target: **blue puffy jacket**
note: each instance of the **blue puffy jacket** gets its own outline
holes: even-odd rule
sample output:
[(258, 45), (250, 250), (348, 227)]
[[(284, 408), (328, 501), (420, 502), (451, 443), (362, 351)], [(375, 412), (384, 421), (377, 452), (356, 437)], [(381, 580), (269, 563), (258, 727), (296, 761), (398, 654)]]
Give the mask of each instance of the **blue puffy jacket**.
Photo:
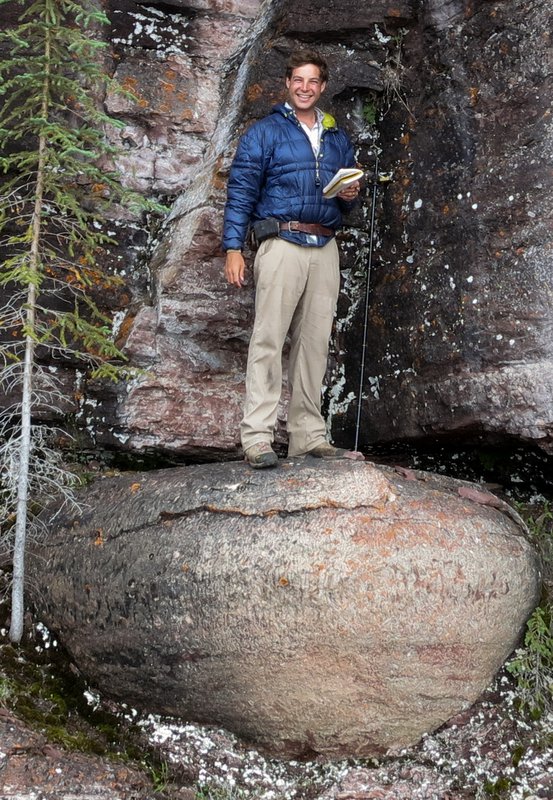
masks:
[[(317, 223), (336, 230), (342, 223), (342, 212), (355, 204), (336, 199), (325, 199), (321, 191), (340, 167), (355, 167), (354, 151), (347, 134), (337, 127), (333, 118), (325, 113), (319, 155), (315, 157), (310, 141), (298, 122), (292, 109), (281, 104), (274, 107), (270, 115), (253, 124), (241, 138), (230, 170), (227, 201), (224, 214), (223, 249), (241, 249), (246, 241), (249, 224), (258, 220), (272, 217), (282, 221), (298, 221), (306, 223)], [(285, 238), (301, 243), (306, 239), (302, 233), (282, 233)], [(321, 237), (320, 245), (326, 241)]]

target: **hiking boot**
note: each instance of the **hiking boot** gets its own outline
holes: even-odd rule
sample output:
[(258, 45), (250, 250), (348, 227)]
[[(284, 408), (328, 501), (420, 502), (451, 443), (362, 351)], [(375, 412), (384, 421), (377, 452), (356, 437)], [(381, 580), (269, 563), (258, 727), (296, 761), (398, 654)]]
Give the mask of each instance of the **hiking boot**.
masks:
[(316, 458), (327, 459), (342, 459), (347, 458), (353, 460), (364, 460), (364, 456), (360, 452), (337, 448), (325, 441), (311, 449), (305, 454)]
[(251, 446), (244, 451), (245, 459), (252, 468), (266, 468), (275, 466), (278, 461), (278, 456), (273, 450), (269, 442), (260, 442)]

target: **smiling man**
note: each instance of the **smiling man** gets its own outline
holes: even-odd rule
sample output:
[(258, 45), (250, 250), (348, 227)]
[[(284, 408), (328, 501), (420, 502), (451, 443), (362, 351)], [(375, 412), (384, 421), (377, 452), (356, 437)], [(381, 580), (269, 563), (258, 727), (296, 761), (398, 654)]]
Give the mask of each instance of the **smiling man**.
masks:
[(256, 287), (255, 320), (248, 355), (245, 408), (240, 430), (246, 461), (254, 468), (274, 467), (279, 459), (271, 446), (282, 387), (282, 349), (288, 331), (291, 339), (288, 373), (290, 392), (287, 426), (289, 437), (288, 456), (311, 455), (318, 458), (364, 458), (360, 453), (338, 449), (326, 441), (326, 426), (321, 414), (321, 388), (327, 364), (329, 339), (339, 290), (339, 255), (334, 235), (342, 223), (342, 213), (353, 206), (360, 188), (357, 181), (329, 200), (323, 196), (323, 188), (340, 168), (355, 166), (353, 148), (345, 132), (317, 106), (329, 80), (327, 62), (315, 51), (305, 50), (293, 54), (287, 62), (285, 82), (287, 101), (274, 107), (270, 115), (251, 126), (240, 140), (230, 173), (224, 220), (223, 247), (226, 252), (225, 274), (229, 283), (240, 288), (244, 283), (246, 267), (242, 251), (251, 227), (258, 246), (254, 264), (254, 278)]

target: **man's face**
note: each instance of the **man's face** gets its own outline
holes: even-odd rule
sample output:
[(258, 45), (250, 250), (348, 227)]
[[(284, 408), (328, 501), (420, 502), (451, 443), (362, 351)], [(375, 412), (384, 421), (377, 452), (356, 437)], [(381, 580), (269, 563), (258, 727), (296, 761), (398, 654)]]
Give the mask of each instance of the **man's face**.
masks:
[(310, 112), (315, 107), (319, 100), (322, 93), (326, 87), (325, 83), (321, 81), (319, 67), (312, 64), (307, 64), (294, 68), (291, 77), (286, 79), (286, 87), (288, 91), (288, 101), (293, 108), (298, 112)]

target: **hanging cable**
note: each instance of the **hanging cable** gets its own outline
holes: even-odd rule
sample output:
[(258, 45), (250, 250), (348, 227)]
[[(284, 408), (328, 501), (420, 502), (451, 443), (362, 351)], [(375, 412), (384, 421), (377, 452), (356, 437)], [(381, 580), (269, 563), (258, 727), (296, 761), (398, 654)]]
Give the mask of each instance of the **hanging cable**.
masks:
[(359, 385), (357, 400), (357, 408), (354, 449), (356, 451), (358, 447), (362, 407), (362, 402), (367, 344), (371, 272), (373, 255), (377, 189), (379, 184), (388, 183), (391, 179), (391, 175), (385, 174), (379, 175), (379, 160), (377, 154), (375, 163), (374, 176), (372, 184), (371, 209), (369, 236), (369, 250), (368, 255), (365, 294), (364, 318)]

